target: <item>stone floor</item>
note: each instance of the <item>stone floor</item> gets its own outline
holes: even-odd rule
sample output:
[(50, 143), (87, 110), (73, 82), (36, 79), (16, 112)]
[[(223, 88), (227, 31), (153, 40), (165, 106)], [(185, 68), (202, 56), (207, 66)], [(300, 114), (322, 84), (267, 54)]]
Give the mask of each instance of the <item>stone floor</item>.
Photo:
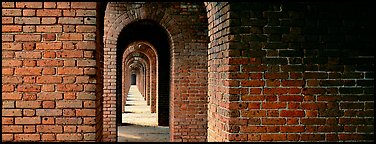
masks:
[(129, 91), (127, 98), (125, 109), (125, 113), (122, 114), (122, 119), (124, 126), (118, 126), (118, 142), (169, 142), (169, 127), (163, 126), (157, 126), (157, 113), (150, 113), (150, 106), (147, 106), (147, 104), (135, 85), (132, 85)]

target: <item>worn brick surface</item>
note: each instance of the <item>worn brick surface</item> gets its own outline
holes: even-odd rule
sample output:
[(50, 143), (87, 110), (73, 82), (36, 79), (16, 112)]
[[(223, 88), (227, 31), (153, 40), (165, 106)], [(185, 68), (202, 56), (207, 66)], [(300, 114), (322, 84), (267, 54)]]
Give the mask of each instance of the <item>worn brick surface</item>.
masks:
[[(118, 115), (123, 109), (126, 97), (119, 98), (119, 94), (127, 95), (131, 73), (137, 74), (137, 86), (154, 113), (158, 112), (160, 125), (170, 125), (170, 140), (176, 142), (211, 141), (338, 141), (374, 142), (374, 57), (372, 53), (374, 42), (372, 35), (374, 23), (371, 5), (365, 2), (361, 3), (261, 2), (251, 2), (180, 2), (164, 3), (148, 2), (144, 3), (120, 2), (2, 2), (2, 141), (21, 141), (26, 142), (47, 141), (99, 141), (112, 142), (116, 141), (116, 130)], [(132, 39), (142, 33), (145, 37)]]
[[(373, 115), (368, 113), (364, 106), (368, 103), (373, 103), (373, 90), (368, 91), (369, 88), (374, 88), (373, 84), (363, 85), (362, 81), (373, 80), (373, 76), (366, 78), (363, 74), (373, 75), (373, 70), (364, 65), (374, 66), (372, 55), (366, 53), (372, 46), (372, 40), (368, 38), (371, 34), (364, 29), (360, 30), (360, 27), (374, 29), (364, 23), (375, 23), (368, 16), (372, 15), (369, 7), (361, 3), (351, 4), (347, 3), (333, 10), (334, 3), (267, 3), (261, 2), (225, 3), (205, 2), (208, 15), (210, 44), (208, 49), (209, 79), (208, 93), (209, 97), (208, 126), (208, 141), (367, 141), (372, 141), (373, 132), (362, 129), (355, 131), (355, 127), (363, 125), (374, 126), (362, 120), (369, 119), (373, 122)], [(367, 17), (355, 20), (353, 15), (367, 15)], [(362, 113), (361, 117), (357, 118), (357, 112)], [(355, 5), (363, 9), (352, 9)], [(362, 46), (355, 46), (362, 42)], [(241, 123), (241, 121), (248, 121), (248, 123)], [(347, 134), (350, 130), (353, 134)]]
[[(79, 84), (75, 82), (76, 77), (81, 76), (85, 76), (84, 72), (84, 68), (76, 68), (78, 63), (86, 68), (94, 68), (96, 65), (94, 57), (83, 57), (83, 53), (93, 52), (96, 47), (94, 40), (83, 39), (83, 34), (95, 36), (97, 31), (95, 23), (89, 24), (84, 24), (84, 19), (92, 18), (96, 17), (96, 2), (83, 3), (87, 5), (80, 7), (78, 3), (72, 7), (71, 2), (2, 2), (2, 52), (3, 90), (2, 99), (4, 106), (2, 111), (3, 123), (3, 137), (3, 141), (56, 141), (63, 140), (72, 141), (83, 140), (83, 133), (93, 134), (97, 129), (90, 129), (77, 133), (74, 131), (63, 131), (63, 125), (67, 126), (79, 124), (83, 126), (93, 127), (96, 123), (88, 123), (82, 124), (83, 117), (88, 118), (94, 118), (93, 112), (96, 105), (87, 107), (91, 110), (87, 115), (84, 105), (85, 100), (75, 101), (77, 93), (86, 92), (84, 85), (89, 83), (89, 81), (79, 81)], [(83, 111), (81, 115), (77, 116), (80, 122), (68, 121), (63, 124), (63, 111), (67, 108), (78, 108)], [(81, 42), (79, 49), (74, 48), (65, 50), (63, 45)], [(75, 18), (63, 15), (66, 10), (80, 13)], [(73, 79), (71, 83), (63, 84), (63, 78), (69, 75)], [(64, 92), (74, 95), (73, 99), (65, 100), (65, 96)], [(66, 25), (74, 29), (64, 34)], [(95, 82), (91, 81), (91, 89), (95, 89)], [(67, 61), (73, 61), (73, 65), (65, 65)], [(84, 141), (95, 141), (95, 138), (91, 138)], [(69, 137), (69, 135), (80, 135), (77, 137)], [(68, 117), (77, 115), (67, 115)], [(90, 94), (95, 97), (94, 93)], [(94, 43), (94, 45), (86, 45)]]

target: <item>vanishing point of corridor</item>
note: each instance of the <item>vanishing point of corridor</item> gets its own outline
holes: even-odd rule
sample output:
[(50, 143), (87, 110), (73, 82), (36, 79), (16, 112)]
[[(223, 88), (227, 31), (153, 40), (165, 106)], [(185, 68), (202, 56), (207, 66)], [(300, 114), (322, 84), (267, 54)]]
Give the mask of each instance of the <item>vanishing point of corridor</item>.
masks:
[(169, 128), (166, 126), (158, 126), (157, 121), (157, 113), (151, 113), (150, 108), (142, 96), (138, 89), (136, 85), (131, 85), (127, 98), (125, 108), (125, 113), (122, 114), (122, 120), (123, 126), (118, 126), (118, 142), (169, 142)]

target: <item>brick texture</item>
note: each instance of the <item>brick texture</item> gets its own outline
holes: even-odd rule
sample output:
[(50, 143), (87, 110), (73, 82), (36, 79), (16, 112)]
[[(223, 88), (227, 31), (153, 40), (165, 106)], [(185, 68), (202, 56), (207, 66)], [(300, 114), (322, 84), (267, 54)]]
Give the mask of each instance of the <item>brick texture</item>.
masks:
[(253, 142), (290, 142), (294, 141), (309, 142), (315, 141), (324, 142), (374, 142), (374, 57), (371, 52), (374, 47), (373, 32), (375, 23), (371, 4), (358, 2), (354, 3), (344, 2), (340, 4), (332, 2), (255, 2), (171, 2), (166, 3), (146, 2), (2, 2), (2, 142), (12, 141), (29, 142), (97, 141), (110, 142), (117, 142), (117, 126), (120, 121), (130, 83), (130, 75), (135, 74), (137, 78), (136, 84), (153, 112), (158, 112), (158, 124), (170, 126), (170, 142), (228, 142), (232, 141)]
[(340, 7), (334, 8), (336, 3), (311, 3), (307, 2), (297, 3), (293, 2), (285, 3), (275, 2), (267, 3), (263, 2), (223, 3), (205, 3), (208, 14), (210, 43), (208, 50), (209, 58), (208, 93), (209, 97), (208, 114), (208, 141), (369, 141), (373, 141), (373, 130), (368, 131), (360, 127), (373, 127), (374, 115), (367, 112), (374, 112), (374, 108), (365, 106), (374, 104), (373, 99), (374, 78), (373, 74), (374, 56), (367, 52), (374, 44), (370, 38), (372, 34), (365, 29), (375, 29), (366, 23), (374, 24), (374, 20), (371, 20), (371, 8), (364, 3), (345, 3)]
[[(10, 106), (3, 107), (2, 114), (3, 120), (2, 131), (3, 141), (96, 141), (96, 136), (84, 138), (85, 134), (92, 134), (96, 132), (96, 128), (78, 132), (74, 131), (64, 131), (63, 126), (76, 126), (77, 123), (68, 121), (63, 124), (60, 119), (67, 119), (74, 118), (80, 120), (90, 118), (95, 119), (96, 107), (84, 107), (85, 103), (95, 102), (95, 99), (79, 99), (80, 93), (86, 93), (92, 97), (95, 97), (95, 92), (84, 87), (92, 83), (95, 90), (95, 81), (77, 81), (82, 77), (92, 75), (85, 73), (85, 69), (96, 67), (95, 58), (92, 54), (84, 57), (84, 53), (93, 53), (96, 48), (94, 39), (84, 37), (87, 35), (95, 36), (97, 31), (95, 23), (89, 24), (84, 23), (84, 19), (96, 19), (96, 3), (91, 2), (82, 7), (77, 6), (78, 4), (71, 2), (2, 2), (2, 38), (2, 51), (3, 55), (2, 60), (3, 78), (2, 103)], [(64, 16), (63, 12), (68, 10), (81, 15), (73, 16)], [(78, 123), (82, 126), (95, 127), (95, 123)], [(76, 110), (77, 115), (70, 115), (66, 114), (69, 109)], [(69, 83), (65, 83), (65, 79), (69, 76), (71, 80)], [(67, 49), (64, 45), (73, 45), (72, 49)], [(74, 27), (68, 32), (65, 27)], [(74, 63), (68, 66), (69, 62)], [(80, 45), (76, 48), (74, 45)], [(90, 61), (94, 61), (93, 65)]]

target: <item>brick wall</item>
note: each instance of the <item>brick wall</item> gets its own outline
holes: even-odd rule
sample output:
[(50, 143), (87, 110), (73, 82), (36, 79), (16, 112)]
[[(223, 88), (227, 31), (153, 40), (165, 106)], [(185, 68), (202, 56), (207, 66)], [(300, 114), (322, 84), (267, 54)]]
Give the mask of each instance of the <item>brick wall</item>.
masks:
[(230, 98), (228, 94), (224, 94), (229, 84), (228, 79), (224, 77), (229, 70), (234, 69), (222, 60), (229, 56), (227, 55), (230, 53), (229, 48), (229, 44), (233, 36), (229, 35), (229, 27), (230, 21), (229, 4), (225, 2), (211, 2), (209, 3), (205, 3), (207, 11), (208, 23), (208, 33), (210, 40), (208, 47), (208, 94), (209, 98), (208, 109), (208, 127), (207, 134), (208, 132), (207, 141), (224, 141), (228, 138), (226, 130), (227, 130), (228, 121), (227, 117), (229, 117), (225, 108), (226, 103), (223, 101), (229, 101), (231, 97)]
[(2, 123), (2, 133), (3, 141), (96, 141), (96, 97), (95, 93), (96, 87), (96, 65), (95, 54), (96, 44), (95, 39), (97, 30), (96, 25), (96, 3), (62, 2), (2, 2)]
[[(165, 38), (153, 37), (167, 44), (154, 46), (165, 65), (155, 66), (165, 71), (153, 71), (153, 63), (149, 66), (146, 61), (138, 68), (150, 66), (152, 71), (150, 81), (157, 82), (157, 73), (168, 72), (170, 76), (164, 75), (160, 79), (170, 78), (159, 85), (149, 84), (150, 99), (155, 95), (169, 95), (170, 102), (157, 103), (168, 109), (170, 119), (162, 119), (161, 122), (169, 122), (171, 141), (373, 141), (374, 131), (374, 57), (371, 53), (374, 43), (372, 36), (374, 22), (371, 4), (361, 3), (267, 2), (228, 3), (224, 2), (192, 3), (179, 2), (175, 3), (132, 3), (118, 2), (104, 3), (86, 2), (2, 2), (2, 141), (116, 141), (116, 111), (121, 106), (117, 105), (117, 83), (117, 67), (120, 62), (115, 58), (123, 56), (118, 51), (122, 30), (139, 20), (148, 19), (154, 21), (155, 28), (166, 32)], [(170, 90), (157, 91), (167, 85)], [(210, 41), (208, 46), (207, 34)]]
[(369, 52), (374, 46), (374, 42), (371, 37), (374, 23), (371, 6), (364, 3), (343, 3), (273, 2), (250, 2), (246, 3), (232, 3), (225, 7), (226, 3), (207, 3), (209, 22), (209, 35), (211, 41), (209, 47), (209, 94), (208, 141), (373, 141), (374, 131), (374, 70), (374, 56)]

